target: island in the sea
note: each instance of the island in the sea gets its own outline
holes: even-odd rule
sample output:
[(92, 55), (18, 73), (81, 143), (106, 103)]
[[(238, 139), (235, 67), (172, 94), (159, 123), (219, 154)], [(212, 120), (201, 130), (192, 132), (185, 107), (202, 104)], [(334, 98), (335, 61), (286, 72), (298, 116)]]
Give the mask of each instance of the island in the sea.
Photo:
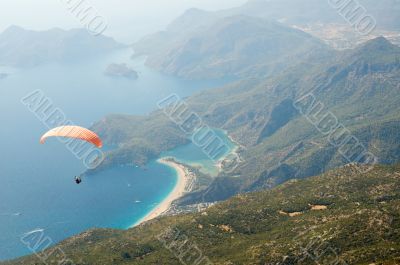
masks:
[(137, 79), (138, 77), (138, 73), (127, 65), (128, 64), (124, 63), (119, 64), (113, 63), (108, 66), (105, 71), (105, 74), (109, 76), (119, 77), (123, 77), (133, 79)]
[(3, 79), (8, 77), (8, 74), (6, 73), (1, 73), (0, 71), (0, 79)]

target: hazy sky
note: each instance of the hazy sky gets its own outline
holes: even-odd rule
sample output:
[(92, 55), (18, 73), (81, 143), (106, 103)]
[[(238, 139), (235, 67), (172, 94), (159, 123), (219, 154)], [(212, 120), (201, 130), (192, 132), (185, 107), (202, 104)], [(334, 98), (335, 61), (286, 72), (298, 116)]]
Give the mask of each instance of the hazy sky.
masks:
[(108, 28), (105, 34), (112, 36), (121, 41), (126, 42), (131, 42), (135, 39), (145, 34), (164, 28), (166, 24), (189, 8), (194, 7), (209, 10), (214, 10), (238, 6), (248, 1), (246, 0), (0, 0), (0, 32), (11, 25), (17, 25), (25, 28), (42, 30), (56, 27), (65, 28), (82, 27), (81, 23), (66, 9), (66, 2), (71, 1), (85, 1), (97, 9), (99, 13), (107, 19), (108, 23)]

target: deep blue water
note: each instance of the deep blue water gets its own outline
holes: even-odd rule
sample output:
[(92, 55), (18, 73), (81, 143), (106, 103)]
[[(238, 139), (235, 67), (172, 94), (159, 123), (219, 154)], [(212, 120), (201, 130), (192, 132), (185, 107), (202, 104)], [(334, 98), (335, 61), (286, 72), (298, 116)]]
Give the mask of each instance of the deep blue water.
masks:
[[(43, 123), (20, 102), (21, 98), (35, 89), (42, 89), (46, 96), (52, 99), (54, 106), (62, 109), (69, 119), (76, 124), (88, 127), (94, 122), (111, 113), (144, 114), (156, 109), (156, 102), (172, 93), (176, 93), (182, 97), (190, 95), (197, 91), (223, 84), (226, 80), (197, 82), (181, 80), (160, 74), (145, 67), (141, 58), (130, 62), (131, 51), (125, 50), (95, 58), (41, 66), (27, 70), (17, 70), (9, 77), (0, 81), (0, 182), (0, 260), (8, 259), (29, 254), (29, 249), (19, 240), (24, 234), (40, 228), (55, 243), (68, 237), (93, 227), (127, 228), (141, 218), (166, 197), (176, 184), (176, 172), (172, 169), (153, 161), (147, 165), (147, 170), (134, 167), (119, 167), (85, 178), (83, 183), (78, 186), (73, 181), (73, 177), (85, 170), (83, 164), (68, 151), (63, 144), (55, 140), (50, 140), (44, 146), (38, 143), (40, 137), (47, 129)], [(139, 72), (140, 78), (136, 80), (106, 77), (102, 73), (109, 63), (127, 62)]]

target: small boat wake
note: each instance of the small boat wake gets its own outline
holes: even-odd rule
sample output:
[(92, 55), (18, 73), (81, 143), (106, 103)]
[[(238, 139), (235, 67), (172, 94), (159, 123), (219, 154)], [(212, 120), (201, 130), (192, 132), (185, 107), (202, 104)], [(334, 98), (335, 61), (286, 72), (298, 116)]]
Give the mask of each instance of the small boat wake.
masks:
[(0, 216), (20, 216), (23, 214), (19, 212), (15, 213), (4, 213), (0, 214)]
[(41, 228), (37, 228), (33, 230), (25, 233), (23, 235), (24, 237), (38, 233), (42, 233), (46, 230)]
[(60, 222), (56, 222), (50, 225), (45, 228), (36, 228), (31, 231), (27, 232), (22, 235), (23, 237), (27, 237), (31, 235), (37, 234), (38, 233), (42, 234), (46, 231), (54, 229), (58, 226), (69, 223), (69, 221), (58, 221)]

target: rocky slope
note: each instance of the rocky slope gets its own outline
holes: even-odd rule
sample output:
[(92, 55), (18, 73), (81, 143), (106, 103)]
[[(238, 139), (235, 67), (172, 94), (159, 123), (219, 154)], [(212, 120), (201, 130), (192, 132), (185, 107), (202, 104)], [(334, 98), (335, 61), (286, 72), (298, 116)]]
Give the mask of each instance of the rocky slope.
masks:
[[(398, 133), (400, 107), (399, 103), (400, 49), (383, 38), (377, 38), (355, 49), (333, 54), (325, 62), (305, 61), (272, 78), (261, 78), (245, 79), (224, 87), (203, 92), (185, 100), (188, 104), (190, 110), (200, 115), (206, 125), (227, 130), (230, 135), (244, 147), (239, 150), (243, 162), (234, 172), (222, 173), (208, 189), (190, 194), (184, 200), (186, 204), (202, 202), (205, 198), (209, 202), (223, 200), (240, 192), (272, 187), (292, 178), (302, 178), (322, 173), (330, 169), (352, 162), (354, 158), (344, 156), (341, 152), (346, 148), (350, 151), (355, 144), (348, 144), (340, 148), (332, 144), (327, 134), (318, 125), (322, 118), (328, 114), (332, 115), (334, 121), (348, 130), (348, 135), (356, 138), (366, 151), (370, 152), (382, 163), (394, 163), (400, 160)], [(156, 157), (159, 153), (189, 141), (178, 125), (173, 123), (163, 112), (158, 111), (147, 117), (113, 116), (93, 126), (112, 145), (118, 144), (121, 148), (111, 152), (103, 166), (133, 162), (146, 163), (148, 159)], [(304, 109), (317, 104), (324, 106), (320, 112), (301, 113)]]
[[(211, 264), (254, 264), (378, 264), (387, 265), (400, 263), (400, 194), (398, 188), (400, 184), (400, 166), (378, 166), (366, 173), (360, 173), (357, 167), (350, 165), (306, 180), (294, 180), (268, 191), (240, 195), (197, 214), (161, 218), (127, 231), (107, 230), (92, 230), (67, 240), (39, 255), (45, 259), (41, 260), (34, 256), (0, 264), (5, 265), (45, 264), (49, 261), (58, 262), (62, 260), (78, 265), (139, 264), (180, 264), (180, 260), (188, 264)], [(37, 238), (33, 237), (25, 239), (36, 243)]]

